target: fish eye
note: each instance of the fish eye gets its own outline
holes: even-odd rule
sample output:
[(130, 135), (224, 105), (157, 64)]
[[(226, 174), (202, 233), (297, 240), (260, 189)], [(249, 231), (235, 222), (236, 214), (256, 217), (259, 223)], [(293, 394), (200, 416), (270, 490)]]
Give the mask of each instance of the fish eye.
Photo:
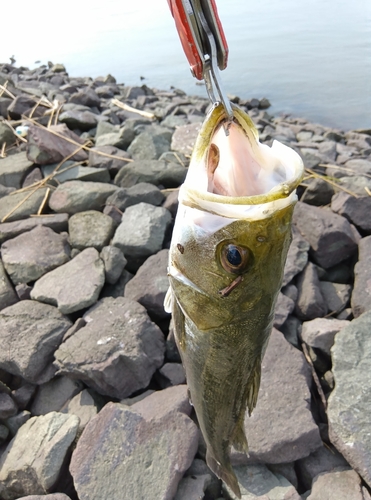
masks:
[(249, 261), (249, 249), (233, 244), (225, 244), (222, 249), (221, 254), (221, 263), (224, 269), (228, 272), (235, 274), (239, 274), (244, 271)]

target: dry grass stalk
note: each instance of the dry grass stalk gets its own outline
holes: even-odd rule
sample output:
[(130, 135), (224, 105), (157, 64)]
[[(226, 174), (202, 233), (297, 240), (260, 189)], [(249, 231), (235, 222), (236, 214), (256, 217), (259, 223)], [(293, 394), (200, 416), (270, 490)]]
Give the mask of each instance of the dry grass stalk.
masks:
[[(341, 170), (345, 172), (348, 172), (356, 175), (357, 173), (352, 169), (345, 167), (341, 167), (336, 165), (326, 164), (319, 164), (320, 167), (324, 167), (329, 168)], [(362, 173), (361, 175), (365, 177), (371, 178), (371, 176), (370, 174)]]
[(327, 402), (319, 379), (315, 369), (311, 358), (310, 358), (308, 350), (306, 344), (302, 343), (301, 345), (303, 350), (304, 355), (307, 361), (311, 368), (312, 374), (313, 379), (315, 383), (320, 397), (325, 410), (326, 412), (327, 408)]
[(369, 196), (371, 196), (371, 192), (369, 188), (366, 186), (364, 188), (366, 192)]
[(112, 99), (111, 102), (116, 106), (124, 110), (129, 111), (150, 119), (154, 119), (156, 118), (154, 114), (152, 113), (136, 109), (124, 103), (123, 103), (117, 99)]
[(37, 212), (38, 217), (39, 216), (41, 215), (47, 201), (49, 196), (50, 191), (50, 187), (48, 187), (46, 191), (45, 195), (39, 208)]
[(5, 93), (14, 100), (16, 98), (7, 88), (8, 81), (7, 81), (3, 84), (5, 85), (0, 85), (0, 97)]
[(39, 186), (38, 186), (34, 189), (22, 200), (2, 218), (1, 222), (3, 223), (4, 222), (21, 206), (41, 187)]
[(4, 142), (1, 149), (0, 156), (1, 158), (5, 158), (6, 156), (5, 150), (6, 148), (6, 143)]
[[(80, 144), (72, 139), (64, 136), (53, 130), (49, 129), (35, 120), (31, 118), (26, 117), (22, 117), (26, 120), (29, 120), (33, 124), (37, 126), (46, 130), (52, 134), (68, 142), (80, 147), (86, 151), (90, 151), (92, 143), (89, 141), (83, 145)], [(98, 150), (93, 150), (94, 153), (102, 156), (124, 161), (129, 162), (133, 162), (134, 160), (117, 156), (102, 152)]]
[(335, 182), (330, 180), (327, 176), (319, 174), (308, 168), (304, 169), (313, 176), (323, 180), (333, 186), (340, 190), (341, 190), (351, 195), (356, 198), (360, 197), (359, 196), (346, 188), (345, 188), (341, 186)]

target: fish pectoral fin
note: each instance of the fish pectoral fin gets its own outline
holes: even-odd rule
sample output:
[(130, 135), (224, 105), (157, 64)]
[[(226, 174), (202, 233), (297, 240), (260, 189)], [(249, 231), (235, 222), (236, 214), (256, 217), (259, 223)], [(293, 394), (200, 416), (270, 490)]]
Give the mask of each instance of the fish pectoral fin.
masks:
[(173, 301), (174, 299), (172, 290), (170, 286), (169, 287), (165, 296), (164, 301), (164, 308), (165, 312), (170, 313), (172, 313), (172, 307)]
[(241, 496), (241, 493), (237, 478), (230, 464), (222, 466), (207, 450), (206, 457), (206, 461), (209, 468), (214, 472), (216, 476), (224, 482), (233, 492), (240, 500)]
[(185, 317), (177, 301), (176, 297), (173, 297), (172, 302), (172, 315), (174, 323), (175, 336), (179, 347), (181, 351), (184, 351), (186, 347), (185, 323)]
[(255, 365), (248, 382), (247, 387), (247, 392), (246, 397), (247, 405), (249, 412), (249, 416), (250, 416), (257, 403), (261, 377), (261, 361), (260, 356), (256, 361)]

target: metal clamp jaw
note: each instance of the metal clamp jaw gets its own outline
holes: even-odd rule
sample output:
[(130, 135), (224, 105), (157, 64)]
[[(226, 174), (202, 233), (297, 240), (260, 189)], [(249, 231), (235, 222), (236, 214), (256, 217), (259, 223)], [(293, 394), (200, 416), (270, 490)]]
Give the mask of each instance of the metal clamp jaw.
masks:
[[(225, 110), (229, 124), (233, 121), (233, 112), (229, 101), (221, 85), (219, 70), (225, 69), (228, 57), (228, 47), (215, 4), (215, 0), (167, 0), (175, 22), (183, 48), (189, 62), (192, 74), (199, 80), (204, 79), (210, 100), (214, 104), (221, 102)], [(228, 134), (228, 124), (225, 128)]]

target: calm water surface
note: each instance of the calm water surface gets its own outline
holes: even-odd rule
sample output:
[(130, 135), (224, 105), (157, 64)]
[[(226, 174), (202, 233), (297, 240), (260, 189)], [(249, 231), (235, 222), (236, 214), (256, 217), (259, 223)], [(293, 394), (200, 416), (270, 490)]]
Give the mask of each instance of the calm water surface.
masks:
[[(287, 112), (318, 122), (343, 129), (371, 127), (371, 0), (308, 0), (302, 3), (295, 0), (216, 0), (230, 49), (229, 66), (221, 75), (227, 92), (245, 98), (267, 96), (272, 102), (271, 113)], [(191, 94), (206, 95), (204, 88), (196, 85), (189, 71), (166, 0), (89, 0), (66, 0), (56, 8), (50, 9), (50, 3), (42, 0), (19, 2), (17, 15), (9, 2), (2, 6), (3, 19), (18, 19), (13, 23), (2, 23), (2, 42), (0, 46), (0, 61), (6, 61), (13, 53), (18, 64), (34, 67), (34, 60), (63, 62), (71, 76), (96, 76), (112, 73), (120, 83), (141, 84), (140, 75), (148, 86), (166, 89), (173, 85)]]

